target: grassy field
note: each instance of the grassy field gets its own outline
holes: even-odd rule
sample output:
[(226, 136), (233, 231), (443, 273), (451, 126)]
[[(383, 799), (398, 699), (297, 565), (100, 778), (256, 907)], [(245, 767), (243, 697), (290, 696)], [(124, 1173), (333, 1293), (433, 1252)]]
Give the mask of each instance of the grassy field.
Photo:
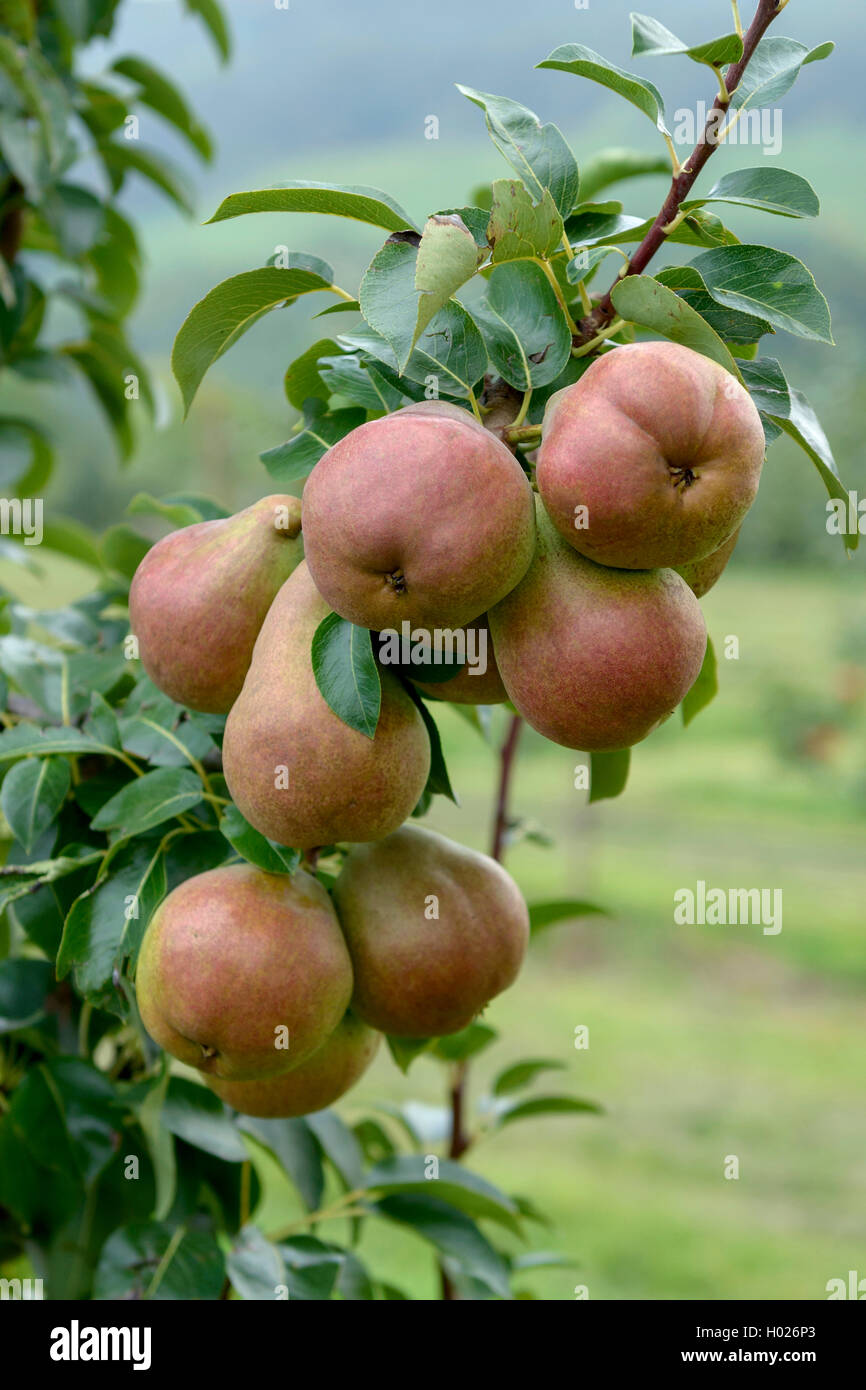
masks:
[[(866, 633), (866, 596), (857, 564), (842, 576), (734, 569), (704, 603), (717, 648), (736, 635), (740, 659), (721, 661), (721, 697), (685, 731), (673, 719), (635, 752), (625, 796), (590, 808), (572, 783), (578, 756), (526, 734), (516, 779), (513, 810), (557, 838), (551, 849), (526, 840), (514, 846), (508, 862), (531, 901), (566, 896), (591, 898), (610, 913), (554, 927), (538, 939), (520, 982), (487, 1011), (503, 1038), (473, 1066), (473, 1095), (480, 1099), (494, 1072), (519, 1056), (552, 1057), (566, 1064), (553, 1087), (600, 1101), (605, 1115), (526, 1122), (484, 1139), (472, 1161), (479, 1171), (548, 1212), (552, 1228), (531, 1229), (533, 1247), (559, 1249), (575, 1259), (577, 1268), (528, 1275), (524, 1283), (545, 1300), (570, 1299), (578, 1282), (599, 1299), (821, 1299), (828, 1279), (866, 1268), (864, 1073), (866, 1045), (863, 1028), (866, 772), (863, 707), (833, 699)], [(438, 801), (432, 823), (470, 843), (485, 846), (495, 765), (493, 751), (465, 721), (445, 710), (440, 722), (460, 808)], [(711, 886), (782, 888), (783, 930), (770, 936), (754, 926), (674, 926), (673, 893), (701, 878)], [(438, 1064), (421, 1057), (404, 1078), (384, 1053), (339, 1110), (352, 1120), (381, 1102), (441, 1104), (445, 1076)], [(408, 1286), (416, 1297), (436, 1296), (430, 1251), (415, 1236), (379, 1226), (365, 1235), (362, 1249), (375, 1273)], [(298, 1208), (288, 1184), (266, 1166), (265, 1230), (284, 1224)], [(840, 726), (817, 744), (824, 760), (785, 755), (809, 729), (812, 709)], [(574, 1050), (577, 1025), (589, 1026), (589, 1050)], [(739, 1161), (739, 1179), (723, 1176), (730, 1155)], [(61, 583), (67, 598), (77, 579), (71, 570)]]

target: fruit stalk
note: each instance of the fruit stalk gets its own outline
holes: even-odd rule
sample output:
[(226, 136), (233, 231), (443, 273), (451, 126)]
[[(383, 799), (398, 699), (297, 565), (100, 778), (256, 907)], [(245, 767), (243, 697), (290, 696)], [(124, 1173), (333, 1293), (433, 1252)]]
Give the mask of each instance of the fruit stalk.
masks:
[(761, 40), (784, 6), (776, 0), (759, 0), (752, 23), (744, 36), (742, 57), (728, 68), (723, 80), (728, 95), (726, 101), (718, 93), (709, 114), (703, 134), (693, 153), (674, 176), (668, 196), (656, 220), (627, 265), (590, 315), (581, 321), (575, 347), (590, 342), (612, 321), (616, 312), (610, 295), (623, 278), (642, 273), (664, 243), (680, 212), (681, 206), (692, 190), (704, 167), (720, 142), (717, 135), (721, 125), (720, 118), (727, 114), (733, 96)]

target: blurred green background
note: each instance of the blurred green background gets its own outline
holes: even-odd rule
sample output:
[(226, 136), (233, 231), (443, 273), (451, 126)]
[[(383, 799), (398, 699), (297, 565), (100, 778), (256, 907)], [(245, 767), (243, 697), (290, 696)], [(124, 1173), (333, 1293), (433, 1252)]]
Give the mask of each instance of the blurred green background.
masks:
[[(509, 864), (530, 899), (591, 898), (610, 914), (553, 927), (539, 939), (519, 984), (487, 1012), (503, 1039), (473, 1066), (473, 1098), (510, 1058), (551, 1056), (567, 1065), (555, 1087), (602, 1102), (604, 1116), (523, 1122), (482, 1143), (469, 1161), (507, 1189), (523, 1193), (552, 1218), (534, 1243), (568, 1253), (578, 1268), (527, 1275), (526, 1286), (544, 1299), (570, 1299), (578, 1282), (603, 1299), (822, 1299), (828, 1279), (866, 1272), (866, 1122), (863, 1115), (866, 861), (866, 599), (861, 568), (827, 532), (824, 489), (805, 456), (783, 439), (771, 448), (760, 495), (723, 582), (703, 602), (717, 650), (737, 637), (739, 658), (720, 661), (721, 697), (686, 730), (673, 719), (636, 750), (625, 796), (590, 808), (572, 783), (580, 756), (524, 734), (512, 808), (530, 830), (510, 849)], [(453, 89), (455, 80), (521, 100), (565, 130), (580, 161), (605, 144), (653, 149), (654, 130), (636, 111), (589, 83), (532, 68), (559, 42), (581, 42), (660, 84), (671, 114), (711, 95), (705, 76), (685, 60), (631, 60), (625, 0), (576, 9), (563, 0), (503, 1), (494, 9), (448, 0), (428, 10), (383, 0), (364, 10), (350, 0), (295, 0), (286, 12), (266, 0), (228, 0), (237, 53), (229, 70), (217, 70), (197, 28), (170, 0), (129, 0), (112, 52), (142, 52), (180, 80), (217, 137), (218, 157), (195, 192), (202, 221), (227, 192), (302, 177), (381, 186), (417, 216), (465, 201), (475, 184), (508, 171), (486, 138), (480, 113)], [(161, 382), (158, 426), (142, 421), (135, 460), (121, 471), (96, 413), (79, 394), (19, 387), (18, 409), (43, 413), (61, 442), (63, 461), (45, 503), (100, 528), (117, 521), (135, 492), (200, 491), (240, 506), (269, 490), (258, 452), (285, 439), (293, 419), (280, 390), (286, 362), (325, 332), (314, 299), (268, 317), (210, 373), (186, 424), (167, 365), (172, 339), (188, 308), (220, 278), (264, 262), (278, 244), (325, 256), (349, 290), (382, 239), (374, 228), (316, 218), (261, 216), (209, 227), (187, 222), (153, 195), (136, 191), (128, 205), (141, 224), (149, 271), (133, 331)], [(834, 58), (808, 67), (784, 102), (783, 149), (773, 162), (811, 178), (824, 210), (814, 225), (728, 208), (724, 217), (742, 239), (778, 245), (805, 259), (832, 303), (837, 349), (764, 339), (820, 413), (847, 485), (866, 497), (861, 421), (866, 380), (866, 284), (862, 272), (863, 180), (856, 177), (861, 29), (857, 7), (835, 0), (816, 6), (793, 0), (778, 30), (810, 44), (836, 39)], [(469, 843), (487, 847), (496, 754), (462, 718), (445, 711), (441, 728), (461, 808), (436, 803), (430, 822)], [(711, 886), (782, 888), (785, 920), (778, 936), (750, 927), (673, 926), (673, 893), (701, 879)], [(442, 1106), (443, 1069), (422, 1057), (404, 1078), (385, 1055), (341, 1107), (350, 1118), (382, 1100)], [(374, 1270), (430, 1297), (437, 1290), (427, 1248), (390, 1230), (366, 1239)], [(30, 601), (49, 604), (87, 590), (85, 571), (50, 560), (39, 577), (0, 563), (0, 582)], [(728, 31), (727, 1), (655, 0), (648, 10), (690, 41)], [(655, 214), (665, 182), (646, 178), (621, 191), (628, 213)], [(293, 1194), (270, 1174), (265, 1227), (292, 1218)], [(712, 173), (766, 161), (760, 148), (741, 145), (716, 154)], [(142, 138), (184, 161), (169, 132), (154, 116)], [(439, 140), (424, 139), (425, 117), (439, 116)], [(589, 1027), (590, 1049), (575, 1051), (574, 1029)], [(739, 1158), (739, 1180), (724, 1178), (727, 1155)]]

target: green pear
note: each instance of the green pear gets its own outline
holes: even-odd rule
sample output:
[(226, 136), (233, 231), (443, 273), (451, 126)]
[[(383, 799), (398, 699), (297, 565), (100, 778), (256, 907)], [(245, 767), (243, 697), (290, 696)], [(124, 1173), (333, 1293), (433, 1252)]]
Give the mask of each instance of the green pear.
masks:
[(437, 400), (411, 405), (360, 426), (330, 448), (311, 472), (303, 491), (303, 524), (306, 558), (318, 590), (337, 613), (356, 624), (380, 631), (408, 621), (415, 627), (456, 629), (476, 619), (518, 582), (528, 567), (534, 548), (532, 493), (525, 473), (507, 447), (467, 411)]
[(417, 708), (397, 677), (383, 670), (380, 718), (373, 739), (347, 726), (329, 707), (317, 687), (311, 660), (311, 642), (318, 625), (330, 610), (314, 585), (306, 563), (301, 563), (276, 597), (257, 640), (248, 676), (228, 719), (223, 744), (223, 768), (232, 797), (247, 820), (264, 835), (284, 845), (310, 849), (344, 840), (365, 841), (382, 837), (401, 824), (417, 805), (425, 786), (430, 768), (430, 741)]
[(178, 1059), (210, 1075), (227, 1080), (251, 1080), (273, 1075), (302, 1063), (323, 1045), (344, 1015), (352, 989), (351, 964), (331, 900), (317, 880), (300, 869), (290, 876), (266, 874), (248, 863), (223, 866), (185, 880), (160, 905), (147, 928), (138, 961), (136, 984), (141, 1020), (153, 1040)]
[(395, 630), (378, 633), (378, 661), (414, 684), (425, 694), (450, 703), (475, 705), (502, 703), (508, 698), (496, 664), (487, 616), (486, 614), (460, 629), (412, 629), (406, 622), (402, 625), (406, 632), (398, 634)]
[(599, 358), (577, 382), (555, 393), (546, 405), (536, 473), (539, 492), (557, 529), (572, 547), (601, 565), (640, 570), (684, 566), (716, 552), (740, 526), (756, 495), (766, 448), (761, 418), (745, 387), (719, 364), (688, 348), (666, 341), (621, 346)]
[(266, 497), (233, 517), (196, 523), (164, 537), (149, 550), (136, 571), (129, 593), (130, 628), (138, 640), (140, 658), (147, 673), (163, 693), (190, 709), (218, 714), (227, 713), (239, 694), (250, 663), (254, 643), (274, 596), (304, 555), (300, 534), (301, 501), (285, 494)]
[(465, 1029), (488, 1002), (515, 981), (528, 944), (529, 914), (518, 887), (498, 862), (419, 826), (406, 825), (380, 842), (351, 848), (332, 893), (353, 962), (355, 986), (351, 1008), (369, 1025), (394, 1036), (437, 1037)]
[(703, 559), (694, 561), (688, 565), (678, 567), (677, 571), (686, 581), (696, 597), (701, 598), (714, 587), (727, 565), (733, 553), (740, 535), (739, 528), (719, 549)]
[(211, 1077), (206, 1078), (208, 1086), (226, 1103), (242, 1114), (266, 1118), (298, 1117), (319, 1111), (331, 1105), (355, 1085), (370, 1065), (379, 1047), (381, 1036), (348, 1012), (328, 1040), (307, 1061), (285, 1073), (256, 1081), (229, 1082)]
[(699, 604), (683, 579), (672, 570), (642, 571), (614, 570), (594, 564), (565, 543), (539, 504), (537, 554), (524, 581), (488, 615), (498, 664), (510, 700), (531, 726), (555, 743), (587, 752), (620, 750), (641, 741), (676, 708), (699, 675), (706, 649), (706, 630)]

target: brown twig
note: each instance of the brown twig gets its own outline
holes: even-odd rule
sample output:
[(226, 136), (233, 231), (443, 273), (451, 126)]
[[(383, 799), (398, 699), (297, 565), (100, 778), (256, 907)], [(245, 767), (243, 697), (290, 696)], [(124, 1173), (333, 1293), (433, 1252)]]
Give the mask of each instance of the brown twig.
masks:
[(742, 57), (728, 68), (724, 78), (728, 99), (723, 101), (718, 93), (708, 116), (703, 134), (691, 156), (674, 176), (668, 196), (657, 218), (624, 269), (590, 315), (581, 321), (575, 345), (585, 344), (595, 338), (616, 316), (611, 293), (626, 276), (641, 274), (666, 240), (686, 200), (706, 164), (718, 146), (718, 133), (730, 107), (730, 102), (758, 45), (772, 22), (782, 10), (777, 0), (759, 0), (755, 15), (745, 36)]

